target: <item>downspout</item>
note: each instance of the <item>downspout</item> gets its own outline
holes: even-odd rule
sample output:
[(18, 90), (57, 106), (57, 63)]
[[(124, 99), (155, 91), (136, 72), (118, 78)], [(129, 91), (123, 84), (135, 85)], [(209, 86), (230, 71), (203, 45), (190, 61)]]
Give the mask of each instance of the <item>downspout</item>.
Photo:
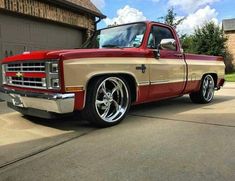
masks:
[(97, 30), (97, 24), (104, 18), (98, 17), (98, 19), (99, 20), (95, 21), (95, 30)]

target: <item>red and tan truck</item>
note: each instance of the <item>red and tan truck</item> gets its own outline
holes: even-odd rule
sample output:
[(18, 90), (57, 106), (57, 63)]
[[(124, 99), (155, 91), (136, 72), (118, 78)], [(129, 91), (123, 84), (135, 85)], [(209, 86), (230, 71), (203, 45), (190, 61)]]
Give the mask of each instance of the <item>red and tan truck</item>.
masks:
[(184, 53), (181, 47), (179, 39), (176, 32), (172, 27), (162, 24), (148, 21), (149, 22), (139, 22), (106, 28), (96, 31), (94, 34), (80, 49), (26, 52), (22, 54), (6, 58), (2, 62), (2, 67), (3, 85), (1, 89), (1, 94), (8, 102), (9, 106), (22, 114), (45, 118), (52, 118), (79, 111), (88, 120), (98, 126), (104, 127), (116, 125), (123, 120), (127, 113), (131, 105), (144, 103), (166, 99), (181, 96), (188, 93), (193, 103), (207, 103), (211, 102), (214, 96), (214, 91), (219, 89), (224, 83), (224, 72), (225, 66), (222, 57), (188, 54)]

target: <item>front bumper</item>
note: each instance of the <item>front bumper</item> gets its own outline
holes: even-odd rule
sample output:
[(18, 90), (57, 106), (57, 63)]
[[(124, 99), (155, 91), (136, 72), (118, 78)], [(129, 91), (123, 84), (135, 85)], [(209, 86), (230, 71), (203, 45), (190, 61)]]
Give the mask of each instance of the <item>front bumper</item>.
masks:
[(64, 114), (71, 113), (74, 111), (75, 99), (75, 94), (71, 93), (72, 94), (66, 94), (46, 93), (34, 93), (23, 91), (18, 91), (10, 89), (2, 88), (0, 88), (0, 99), (4, 100), (12, 104), (13, 106), (14, 107), (22, 109), (33, 109), (43, 111), (60, 114)]

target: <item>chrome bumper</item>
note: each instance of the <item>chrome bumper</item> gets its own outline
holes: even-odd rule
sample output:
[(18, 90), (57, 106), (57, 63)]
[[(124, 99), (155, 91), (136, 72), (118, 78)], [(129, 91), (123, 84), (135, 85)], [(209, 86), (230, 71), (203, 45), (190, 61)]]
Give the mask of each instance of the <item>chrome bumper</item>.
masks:
[(0, 88), (0, 99), (4, 100), (11, 103), (16, 107), (23, 108), (31, 108), (39, 110), (44, 111), (61, 114), (71, 113), (74, 111), (75, 99), (75, 94), (59, 94), (53, 93), (55, 94), (43, 93), (32, 93), (24, 91), (19, 91), (8, 89), (6, 89)]

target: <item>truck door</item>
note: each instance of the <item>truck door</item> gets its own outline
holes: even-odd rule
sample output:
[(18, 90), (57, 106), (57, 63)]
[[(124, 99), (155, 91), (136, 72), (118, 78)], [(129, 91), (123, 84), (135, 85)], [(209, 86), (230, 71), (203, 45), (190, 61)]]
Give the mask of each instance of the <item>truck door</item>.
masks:
[[(158, 100), (159, 99), (168, 98), (176, 96), (181, 94), (185, 86), (186, 78), (186, 65), (183, 54), (181, 53), (180, 46), (177, 36), (173, 32), (175, 31), (167, 26), (161, 25), (153, 25), (149, 36), (148, 43), (148, 48), (155, 52), (151, 58), (149, 59), (150, 65), (150, 83), (149, 98)], [(175, 41), (174, 46), (164, 47), (159, 46), (163, 39), (165, 42), (170, 40)], [(160, 50), (159, 51), (160, 55), (159, 57), (154, 56), (155, 53), (156, 56), (156, 49)]]

